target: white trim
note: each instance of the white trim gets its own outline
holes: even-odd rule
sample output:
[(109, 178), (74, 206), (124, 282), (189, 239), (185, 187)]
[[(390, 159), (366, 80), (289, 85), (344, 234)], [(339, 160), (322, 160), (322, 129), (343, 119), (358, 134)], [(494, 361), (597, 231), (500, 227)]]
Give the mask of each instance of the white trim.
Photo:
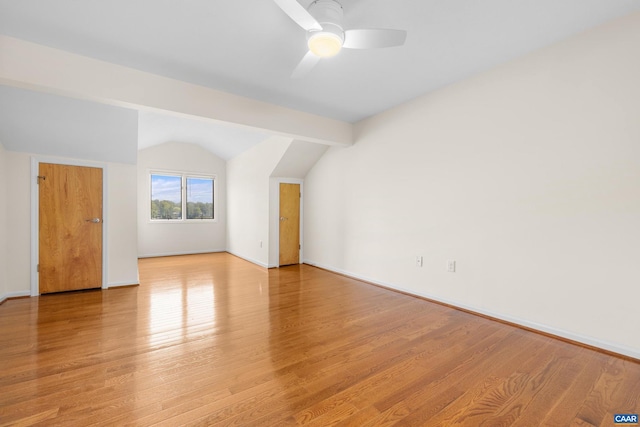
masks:
[(39, 296), (39, 277), (38, 273), (39, 247), (39, 196), (37, 178), (39, 171), (39, 166), (40, 160), (32, 156), (31, 159), (31, 210), (31, 223), (30, 228), (31, 235), (30, 276), (30, 292), (31, 296)]
[(11, 298), (27, 297), (31, 296), (29, 291), (16, 291), (14, 292), (9, 292), (5, 294), (0, 296), (0, 304)]
[(280, 183), (293, 184), (300, 184), (300, 201), (299, 224), (299, 242), (300, 246), (299, 253), (299, 264), (303, 264), (304, 254), (304, 234), (303, 236), (304, 212), (303, 204), (304, 198), (304, 179), (272, 177), (276, 185), (276, 190), (273, 198), (277, 210), (275, 211), (276, 217), (274, 221), (275, 226), (275, 230), (273, 238), (275, 243), (274, 246), (278, 250), (277, 254), (278, 262), (274, 265), (269, 264), (270, 268), (279, 267), (279, 256), (280, 252), (279, 231), (280, 227), (279, 214), (280, 198), (279, 200), (280, 192)]
[(347, 276), (356, 279), (372, 283), (383, 287), (400, 291), (409, 294), (425, 298), (463, 309), (471, 312), (487, 316), (559, 337), (633, 358), (640, 359), (640, 350), (615, 343), (563, 330), (547, 325), (518, 318), (450, 300), (445, 299), (431, 294), (409, 290), (393, 284), (373, 279), (344, 270), (338, 269), (315, 262), (311, 260), (304, 260), (304, 263)]
[(103, 220), (102, 245), (102, 280), (101, 289), (108, 289), (107, 281), (108, 263), (108, 234), (109, 222), (107, 217), (108, 207), (108, 164), (106, 163), (64, 158), (41, 156), (35, 155), (31, 157), (31, 260), (30, 264), (31, 274), (30, 292), (31, 296), (39, 296), (39, 276), (37, 271), (37, 267), (39, 259), (39, 192), (37, 178), (39, 171), (39, 163), (46, 163), (76, 166), (90, 167), (102, 169), (103, 177), (103, 197), (102, 216)]
[[(110, 224), (107, 217), (109, 200), (108, 197), (108, 188), (109, 166), (106, 162), (102, 164), (103, 176), (103, 204), (102, 211), (103, 209), (102, 220), (103, 226), (102, 267), (102, 289), (108, 289), (108, 240)], [(99, 167), (98, 165), (93, 167)]]
[(264, 263), (257, 260), (246, 257), (233, 252), (229, 250), (226, 250), (228, 253), (244, 260), (257, 265), (264, 268), (269, 268), (267, 264)]
[(210, 253), (214, 253), (227, 252), (227, 249), (207, 249), (209, 250), (197, 251), (173, 252), (162, 253), (142, 254), (138, 255), (138, 258), (145, 258), (164, 257), (173, 256), (192, 255), (205, 254)]

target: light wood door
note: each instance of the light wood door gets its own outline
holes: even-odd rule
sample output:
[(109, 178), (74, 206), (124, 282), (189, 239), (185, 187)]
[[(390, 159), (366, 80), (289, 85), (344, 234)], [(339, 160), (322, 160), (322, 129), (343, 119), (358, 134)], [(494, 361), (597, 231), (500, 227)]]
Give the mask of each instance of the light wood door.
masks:
[(99, 168), (73, 166), (56, 164), (40, 163), (39, 168), (39, 287), (40, 293), (47, 293), (102, 287), (102, 235), (103, 231), (102, 210), (103, 171)]
[(279, 240), (279, 265), (284, 266), (284, 265), (299, 264), (300, 240), (300, 200), (301, 196), (299, 184), (292, 184), (280, 183), (280, 202), (279, 211), (280, 215)]

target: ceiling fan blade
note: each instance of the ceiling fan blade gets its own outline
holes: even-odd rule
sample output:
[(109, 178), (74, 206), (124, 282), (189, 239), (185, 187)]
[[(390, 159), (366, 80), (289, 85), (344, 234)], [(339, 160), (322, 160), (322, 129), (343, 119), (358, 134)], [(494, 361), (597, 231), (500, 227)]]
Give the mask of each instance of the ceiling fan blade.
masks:
[(407, 32), (403, 30), (381, 29), (354, 29), (345, 31), (345, 38), (343, 46), (345, 48), (356, 49), (365, 49), (391, 47), (403, 45), (406, 39)]
[(322, 30), (322, 26), (318, 22), (297, 0), (273, 0), (291, 19), (304, 29), (308, 31), (311, 30)]
[(292, 79), (298, 79), (303, 77), (311, 71), (319, 61), (320, 57), (317, 56), (310, 51), (302, 58), (302, 59), (298, 65), (293, 72), (291, 76)]

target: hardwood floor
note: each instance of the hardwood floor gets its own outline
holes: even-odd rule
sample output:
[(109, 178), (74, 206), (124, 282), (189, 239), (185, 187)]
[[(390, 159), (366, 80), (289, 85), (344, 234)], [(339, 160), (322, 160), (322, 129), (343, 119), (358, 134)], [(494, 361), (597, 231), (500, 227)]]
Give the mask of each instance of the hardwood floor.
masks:
[(6, 301), (0, 308), (0, 425), (130, 425), (331, 426), (452, 426), (613, 426), (613, 413), (640, 413), (640, 364), (601, 353), (303, 265), (267, 271), (226, 253), (140, 260), (140, 287), (58, 294)]

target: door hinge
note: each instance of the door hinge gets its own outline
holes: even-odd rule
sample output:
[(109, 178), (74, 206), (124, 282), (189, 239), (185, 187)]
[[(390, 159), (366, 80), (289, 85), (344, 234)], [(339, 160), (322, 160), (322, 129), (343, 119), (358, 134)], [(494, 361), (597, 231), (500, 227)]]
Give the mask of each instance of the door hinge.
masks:
[(37, 270), (38, 274), (40, 272), (40, 268), (38, 263), (37, 265)]
[(299, 245), (299, 249), (301, 249), (301, 245)]

